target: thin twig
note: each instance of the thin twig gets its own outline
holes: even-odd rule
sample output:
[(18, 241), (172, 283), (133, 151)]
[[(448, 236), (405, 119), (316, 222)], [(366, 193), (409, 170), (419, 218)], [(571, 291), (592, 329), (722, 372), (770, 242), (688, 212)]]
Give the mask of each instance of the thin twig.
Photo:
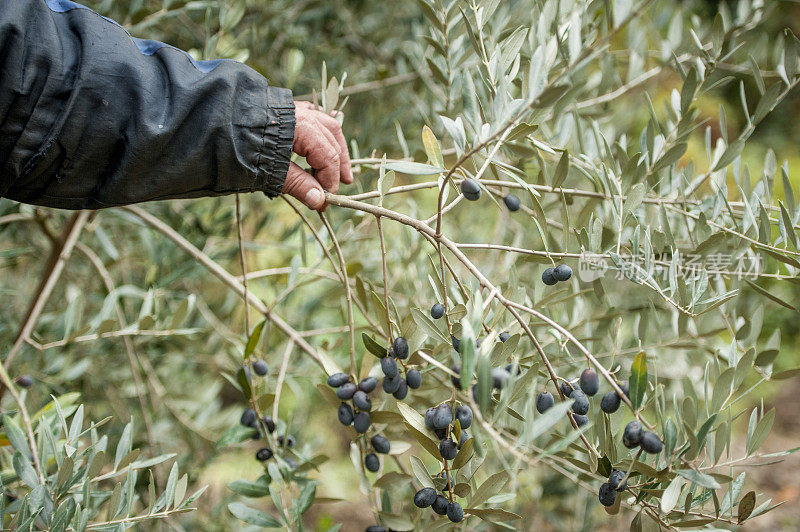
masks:
[(35, 437), (33, 432), (32, 423), (28, 412), (23, 400), (15, 388), (5, 368), (0, 363), (0, 381), (9, 392), (19, 408), (20, 413), (31, 453), (33, 464), (41, 485), (45, 485), (45, 479), (38, 455), (38, 449)]
[[(125, 206), (124, 209), (132, 213), (163, 234), (188, 253), (196, 260), (224, 283), (242, 297), (245, 297), (242, 283), (235, 277), (178, 233), (167, 224), (138, 206)], [(317, 351), (278, 315), (269, 310), (265, 303), (249, 292), (246, 296), (255, 310), (264, 315), (266, 319), (270, 321), (303, 351), (307, 354), (327, 372), (331, 370), (331, 363), (325, 361)]]
[[(280, 196), (295, 212), (301, 219), (305, 225), (309, 229), (321, 248), (324, 254), (330, 263), (334, 271), (341, 283), (345, 283), (345, 278), (342, 274), (336, 261), (331, 254), (327, 244), (326, 244), (317, 230), (311, 223), (307, 216), (285, 195)], [(358, 298), (355, 298), (353, 301), (359, 309), (362, 315), (375, 329), (387, 337), (389, 334), (382, 331), (382, 329), (372, 318)]]
[(377, 230), (378, 230), (381, 252), (382, 271), (384, 292), (384, 303), (386, 314), (388, 332), (387, 343), (387, 350), (390, 348), (393, 341), (392, 324), (389, 308), (388, 283), (388, 278), (386, 258), (386, 252), (385, 241), (380, 217), (376, 217)]
[[(391, 86), (410, 82), (419, 78), (419, 73), (413, 72), (393, 76), (380, 80), (366, 82), (346, 87), (339, 92), (340, 97), (363, 93), (364, 92), (370, 92)], [(313, 94), (309, 93), (293, 97), (297, 100), (309, 101), (313, 98)]]
[[(136, 352), (130, 335), (126, 334), (122, 336), (128, 362), (131, 372), (144, 423), (149, 445), (154, 448), (156, 447), (148, 412), (144, 386), (139, 373), (141, 362)], [(99, 256), (91, 248), (78, 241), (77, 247), (90, 261), (100, 276), (109, 294), (114, 294), (115, 286), (111, 276)], [(114, 297), (114, 304), (116, 315), (121, 327), (125, 329), (127, 325), (123, 311), (118, 299)], [(84, 341), (79, 337), (71, 341)], [(99, 337), (102, 335), (89, 335)], [(43, 349), (49, 348), (43, 345)]]
[(279, 416), (279, 406), (281, 391), (288, 365), (294, 345), (292, 342), (288, 342), (284, 353), (276, 384), (273, 407), (273, 417), (276, 421)]
[[(328, 232), (339, 260), (340, 266), (340, 271), (343, 277), (343, 282), (345, 290), (348, 317), (350, 348), (350, 373), (357, 381), (355, 358), (355, 330), (353, 310), (352, 295), (348, 278), (347, 269), (343, 253), (333, 230), (324, 214), (320, 211), (318, 211), (319, 216)], [(389, 334), (391, 337), (391, 330)]]
[(235, 196), (236, 218), (238, 246), (239, 250), (239, 257), (242, 274), (241, 278), (244, 291), (244, 298), (245, 314), (244, 318), (245, 324), (245, 335), (247, 338), (250, 334), (249, 310), (246, 260), (245, 257), (241, 209), (240, 194), (236, 192)]
[[(61, 243), (53, 248), (38, 290), (31, 304), (13, 345), (6, 356), (4, 362), (4, 366), (7, 371), (20, 350), (32, 333), (39, 318), (55, 286), (88, 219), (91, 211), (79, 211), (72, 215), (63, 232)], [(2, 395), (2, 389), (0, 389), (0, 398)]]
[(46, 343), (40, 343), (28, 338), (27, 343), (39, 351), (43, 351), (54, 348), (62, 347), (73, 344), (94, 341), (101, 339), (124, 338), (128, 338), (140, 336), (147, 337), (165, 337), (183, 335), (189, 335), (198, 333), (199, 329), (144, 330), (143, 330), (128, 326), (124, 329), (100, 333), (94, 333), (71, 338), (54, 341)]
[(88, 524), (86, 528), (91, 529), (104, 528), (126, 523), (132, 523), (167, 518), (172, 515), (184, 513), (196, 510), (196, 508), (180, 508), (176, 509), (168, 510), (157, 513), (122, 518), (105, 522), (93, 523)]

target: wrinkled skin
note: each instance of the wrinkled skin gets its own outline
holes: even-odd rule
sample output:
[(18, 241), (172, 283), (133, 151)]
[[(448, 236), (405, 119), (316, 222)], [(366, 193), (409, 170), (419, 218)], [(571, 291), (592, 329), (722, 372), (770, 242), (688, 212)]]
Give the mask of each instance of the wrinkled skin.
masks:
[(297, 101), (295, 105), (295, 135), (293, 145), (293, 152), (304, 157), (314, 172), (309, 173), (292, 161), (283, 188), (283, 193), (293, 196), (309, 208), (317, 210), (324, 210), (325, 202), (324, 192), (338, 193), (340, 183), (351, 184), (353, 180), (351, 165), (346, 141), (341, 126), (336, 118), (324, 112), (309, 102)]

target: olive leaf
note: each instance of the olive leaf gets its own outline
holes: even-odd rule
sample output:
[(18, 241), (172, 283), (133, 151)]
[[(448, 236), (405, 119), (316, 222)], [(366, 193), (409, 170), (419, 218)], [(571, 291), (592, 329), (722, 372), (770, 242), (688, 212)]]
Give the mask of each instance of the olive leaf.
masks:
[(633, 405), (634, 409), (638, 409), (641, 405), (646, 391), (648, 378), (646, 353), (642, 351), (635, 356), (631, 369), (629, 383), (629, 389), (630, 399)]
[(755, 507), (756, 499), (756, 494), (753, 490), (746, 493), (739, 502), (737, 516), (738, 525), (742, 523), (752, 514)]
[(252, 355), (256, 348), (260, 340), (266, 320), (263, 320), (256, 325), (253, 330), (250, 334), (247, 341), (243, 355), (243, 360), (246, 361)]

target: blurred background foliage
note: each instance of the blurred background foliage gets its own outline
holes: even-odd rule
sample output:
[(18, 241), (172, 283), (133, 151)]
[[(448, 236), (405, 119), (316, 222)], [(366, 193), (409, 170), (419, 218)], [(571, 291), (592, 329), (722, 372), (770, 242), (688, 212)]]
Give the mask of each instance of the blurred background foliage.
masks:
[[(109, 270), (126, 319), (144, 329), (174, 331), (168, 336), (133, 336), (135, 358), (131, 360), (121, 338), (69, 343), (40, 351), (26, 346), (13, 367), (14, 375), (31, 374), (37, 383), (27, 392), (33, 402), (79, 390), (89, 419), (113, 416), (108, 435), (118, 439), (128, 419), (136, 426), (134, 443), (152, 454), (175, 453), (192, 486), (210, 485), (197, 511), (154, 526), (175, 530), (228, 530), (240, 526), (225, 507), (233, 497), (228, 481), (259, 476), (253, 457), (257, 445), (220, 449), (215, 443), (224, 432), (237, 424), (242, 405), (240, 394), (223, 375), (235, 372), (243, 347), (243, 311), (241, 300), (209, 276), (205, 269), (127, 212), (109, 210), (92, 219), (36, 329), (36, 340), (43, 344), (81, 335), (85, 327), (113, 317), (113, 300), (97, 269), (97, 259)], [(269, 78), (272, 84), (291, 88), (297, 97), (306, 97), (322, 86), (321, 69), (345, 82), (345, 133), (352, 139), (354, 156), (410, 155), (425, 161), (419, 132), (425, 123), (440, 133), (443, 106), (434, 76), (425, 61), (427, 22), (417, 2), (372, 2), (365, 0), (163, 0), (105, 0), (83, 2), (127, 27), (134, 36), (162, 40), (203, 58), (224, 57), (240, 59)], [(244, 199), (249, 270), (273, 269), (269, 277), (251, 281), (250, 288), (300, 331), (342, 327), (342, 286), (325, 278), (296, 278), (291, 269), (325, 267), (310, 234), (287, 204), (253, 196)], [(315, 389), (322, 373), (300, 356), (293, 358), (280, 405), (282, 423), (296, 436), (298, 457), (326, 454), (332, 459), (311, 476), (321, 481), (316, 496), (350, 498), (350, 503), (316, 504), (305, 518), (311, 530), (346, 522), (345, 530), (356, 530), (374, 522), (347, 456), (347, 438)], [(0, 345), (11, 345), (46, 265), (47, 253), (69, 215), (1, 201), (0, 216), (20, 215), (24, 220), (0, 226)], [(531, 471), (526, 483), (519, 486), (517, 512), (525, 516), (524, 529), (564, 530), (621, 529), (628, 521), (598, 514), (594, 494), (577, 496), (572, 482), (546, 471)], [(233, 272), (239, 272), (233, 201), (230, 197), (156, 204), (151, 208), (188, 240)], [(799, 181), (800, 96), (796, 90), (759, 126), (743, 153), (744, 160), (759, 172), (770, 149), (778, 161), (788, 160), (795, 189)], [(402, 266), (390, 274), (400, 306), (427, 308), (434, 302), (426, 281), (428, 272), (417, 258), (421, 244), (400, 227), (386, 226), (390, 263)], [(737, 1), (657, 1), (651, 15), (632, 31), (618, 35), (610, 48), (622, 51), (634, 39), (646, 39), (647, 32), (667, 34), (672, 13), (679, 10), (686, 26), (708, 27), (722, 4), (735, 11)], [(777, 411), (776, 432), (766, 445), (775, 451), (798, 439), (795, 399), (800, 388), (794, 379), (760, 387), (759, 392)], [(490, 208), (483, 210), (478, 221), (467, 211), (454, 213), (452, 223), (475, 239), (510, 240), (532, 228)], [(762, 340), (781, 330), (783, 345), (775, 370), (798, 366), (797, 312), (769, 303), (764, 307)], [(786, 26), (800, 34), (800, 4), (777, 1), (750, 40), (754, 57), (769, 58), (774, 40)], [(726, 109), (727, 127), (733, 136), (743, 125), (738, 80), (700, 99), (698, 109), (719, 136), (718, 107)], [(643, 91), (634, 90), (614, 104), (613, 120), (636, 132), (646, 126), (649, 116)], [(771, 497), (797, 502), (800, 486), (793, 468), (754, 474)], [(790, 504), (749, 525), (748, 530), (790, 530), (800, 526), (797, 504)], [(339, 237), (351, 252), (375, 244), (373, 237), (359, 229), (359, 215), (349, 225), (334, 211), (341, 228)], [(264, 352), (274, 374), (283, 355), (284, 338), (266, 325)], [(681, 81), (675, 73), (666, 73), (646, 88), (653, 102), (663, 102)], [(364, 254), (349, 263), (352, 273), (380, 271), (376, 253)], [(315, 339), (328, 352), (342, 353), (347, 336), (335, 331)], [(374, 189), (377, 172), (365, 171), (347, 193)], [(702, 159), (704, 138), (700, 129), (692, 138), (685, 159)], [(743, 311), (764, 301), (762, 296), (746, 291), (737, 303)], [(800, 287), (783, 282), (779, 289), (785, 301), (798, 301)], [(730, 73), (756, 95), (755, 81), (747, 71)], [(429, 213), (431, 206), (408, 204), (404, 207)], [(529, 272), (519, 282), (533, 284), (537, 278)], [(501, 261), (489, 271), (502, 272), (507, 265)], [(168, 465), (156, 475), (165, 483)], [(379, 276), (364, 279), (379, 287)]]

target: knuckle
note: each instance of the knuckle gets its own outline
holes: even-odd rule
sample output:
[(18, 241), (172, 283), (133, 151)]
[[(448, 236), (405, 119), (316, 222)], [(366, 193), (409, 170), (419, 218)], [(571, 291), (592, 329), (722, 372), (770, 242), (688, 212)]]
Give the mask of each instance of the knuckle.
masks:
[(304, 139), (309, 136), (309, 134), (311, 131), (309, 127), (308, 128), (308, 123), (299, 117), (296, 119), (295, 130), (295, 139)]
[(283, 192), (292, 195), (294, 195), (299, 186), (298, 180), (289, 176), (284, 184)]

